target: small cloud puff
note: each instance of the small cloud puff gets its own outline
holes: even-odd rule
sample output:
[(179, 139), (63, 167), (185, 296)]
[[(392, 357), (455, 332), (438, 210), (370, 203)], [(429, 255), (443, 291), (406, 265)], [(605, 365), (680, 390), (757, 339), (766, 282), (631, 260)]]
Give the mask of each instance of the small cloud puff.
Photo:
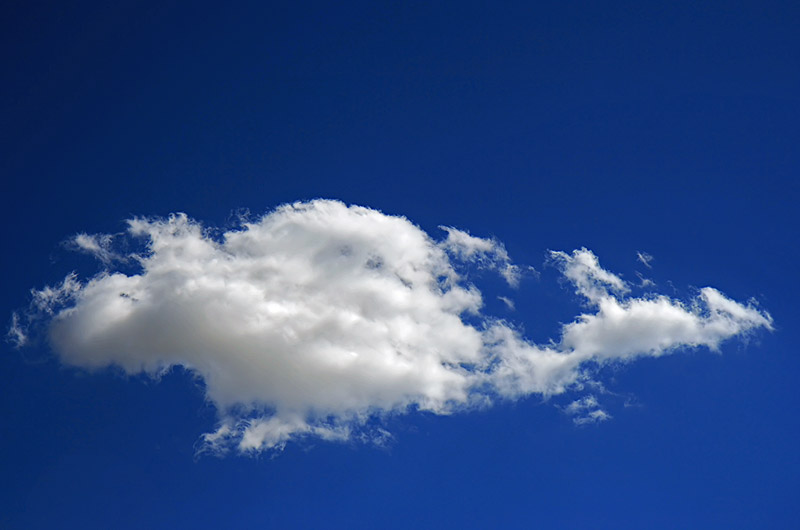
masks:
[(603, 422), (612, 418), (609, 414), (601, 408), (599, 403), (595, 396), (590, 395), (574, 401), (564, 408), (565, 412), (573, 417), (573, 422), (577, 425), (583, 425)]
[(112, 261), (122, 259), (119, 255), (112, 250), (113, 236), (108, 234), (94, 234), (92, 235), (81, 233), (73, 237), (67, 244), (78, 251), (92, 255), (105, 265), (110, 265)]
[[(219, 452), (233, 447), (244, 453), (279, 448), (299, 437), (386, 440), (386, 431), (368, 428), (376, 418), (420, 409), (442, 415), (488, 404), (495, 398), (514, 399), (533, 394), (554, 395), (586, 381), (585, 362), (600, 364), (669, 353), (683, 347), (717, 348), (723, 340), (761, 328), (771, 329), (771, 316), (755, 307), (732, 301), (713, 288), (704, 288), (697, 299), (686, 303), (663, 296), (632, 298), (627, 283), (602, 267), (592, 251), (554, 252), (550, 256), (591, 309), (563, 327), (560, 338), (540, 345), (529, 342), (511, 324), (482, 314), (483, 294), (465, 280), (461, 270), (465, 262), (495, 270), (514, 286), (520, 275), (501, 242), (445, 227), (446, 239), (438, 242), (406, 219), (335, 201), (318, 200), (281, 206), (271, 213), (214, 237), (199, 223), (180, 213), (165, 219), (131, 219), (126, 237), (144, 239), (147, 249), (130, 257), (141, 266), (137, 272), (113, 270), (112, 236), (77, 236), (74, 245), (99, 257), (107, 269), (83, 282), (71, 274), (59, 285), (34, 291), (30, 311), (13, 317), (8, 337), (21, 346), (27, 341), (27, 327), (38, 320), (46, 322), (49, 343), (64, 363), (90, 370), (116, 365), (129, 374), (144, 373), (156, 376), (172, 366), (184, 366), (204, 381), (207, 398), (218, 408), (219, 427), (203, 437), (205, 449)], [(586, 398), (567, 407), (577, 423), (605, 421), (609, 415)]]
[(498, 296), (497, 299), (498, 299), (504, 303), (507, 308), (508, 309), (512, 311), (515, 309), (515, 304), (513, 300), (505, 296)]
[(637, 287), (644, 289), (657, 286), (653, 280), (652, 280), (643, 276), (640, 272), (636, 271), (636, 275), (639, 280), (639, 286)]
[(518, 286), (521, 274), (520, 267), (512, 263), (503, 244), (493, 239), (485, 239), (472, 236), (467, 232), (452, 227), (440, 226), (441, 229), (447, 232), (447, 239), (439, 245), (461, 260), (473, 262), (490, 269), (497, 270), (510, 286), (514, 287)]
[(645, 252), (637, 251), (637, 260), (649, 269), (653, 269), (651, 263), (654, 259), (653, 256)]

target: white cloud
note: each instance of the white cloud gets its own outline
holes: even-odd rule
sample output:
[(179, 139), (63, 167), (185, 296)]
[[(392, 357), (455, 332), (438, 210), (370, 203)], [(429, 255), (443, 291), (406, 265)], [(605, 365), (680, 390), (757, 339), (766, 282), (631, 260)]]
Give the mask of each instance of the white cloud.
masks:
[(573, 416), (573, 422), (577, 425), (583, 425), (602, 422), (612, 418), (611, 416), (601, 408), (599, 403), (594, 395), (588, 395), (569, 404), (564, 410), (569, 414)]
[(645, 252), (637, 251), (637, 260), (651, 270), (652, 268), (651, 262), (654, 260), (653, 256)]
[(94, 234), (92, 235), (81, 233), (73, 237), (69, 242), (71, 246), (79, 251), (92, 255), (106, 265), (110, 265), (112, 261), (122, 258), (111, 249), (113, 236), (108, 234)]
[(459, 259), (477, 263), (481, 266), (492, 269), (497, 270), (510, 286), (515, 287), (519, 284), (521, 272), (520, 267), (512, 263), (503, 244), (493, 239), (480, 238), (472, 236), (467, 232), (452, 227), (440, 226), (441, 229), (447, 232), (447, 239), (439, 245)]
[(584, 296), (591, 302), (595, 302), (609, 295), (609, 290), (615, 293), (623, 295), (630, 290), (626, 283), (618, 276), (601, 268), (597, 257), (588, 249), (574, 250), (571, 255), (561, 251), (550, 251), (550, 258), (559, 267), (566, 278), (575, 285), (577, 293)]
[(640, 280), (638, 288), (639, 287), (645, 289), (645, 288), (654, 287), (656, 286), (656, 283), (651, 279), (644, 277), (641, 273), (637, 271), (636, 274), (637, 278)]
[[(439, 243), (405, 218), (334, 201), (320, 200), (283, 206), (258, 220), (216, 237), (181, 213), (165, 219), (134, 219), (129, 222), (128, 236), (145, 238), (148, 250), (132, 257), (142, 268), (134, 275), (108, 269), (82, 283), (72, 274), (59, 286), (37, 290), (26, 321), (49, 318), (49, 341), (63, 362), (92, 370), (116, 364), (128, 373), (158, 374), (178, 364), (204, 380), (207, 397), (219, 409), (219, 429), (203, 437), (209, 450), (235, 447), (244, 452), (279, 447), (302, 435), (337, 440), (371, 436), (364, 428), (370, 418), (417, 409), (445, 414), (488, 403), (495, 398), (512, 399), (532, 394), (554, 395), (587, 381), (586, 361), (604, 363), (647, 355), (661, 355), (685, 346), (717, 348), (721, 341), (759, 327), (771, 328), (770, 316), (751, 305), (741, 305), (711, 288), (702, 289), (698, 298), (687, 304), (665, 297), (631, 298), (625, 281), (602, 268), (592, 251), (552, 252), (552, 259), (595, 311), (564, 326), (561, 338), (544, 345), (533, 344), (507, 323), (481, 314), (482, 294), (459, 274), (459, 263), (470, 262), (499, 271), (514, 285), (519, 273), (502, 244), (447, 227), (447, 239)], [(575, 422), (603, 421), (609, 416), (598, 407), (585, 409)], [(82, 248), (110, 248), (110, 241), (94, 235)], [(9, 334), (25, 338), (24, 324), (16, 316)], [(386, 432), (377, 428), (373, 439), (386, 439)]]
[(508, 309), (512, 311), (515, 309), (515, 304), (513, 300), (505, 296), (497, 296), (498, 299), (503, 302)]
[(581, 315), (576, 321), (565, 326), (560, 345), (561, 351), (568, 351), (582, 360), (622, 360), (643, 355), (659, 356), (678, 347), (705, 346), (715, 351), (723, 340), (759, 327), (771, 328), (771, 317), (751, 306), (745, 306), (726, 298), (715, 289), (707, 287), (701, 290), (700, 296), (695, 299), (690, 307), (664, 296), (619, 300), (611, 295), (596, 301), (597, 313)]
[(28, 342), (28, 337), (25, 329), (24, 329), (18, 312), (12, 313), (11, 322), (6, 336), (8, 341), (12, 343), (14, 346), (19, 347), (26, 345)]
[(596, 409), (587, 412), (577, 417), (573, 418), (573, 422), (578, 425), (583, 425), (593, 423), (597, 423), (611, 419), (611, 416), (605, 411), (601, 409)]

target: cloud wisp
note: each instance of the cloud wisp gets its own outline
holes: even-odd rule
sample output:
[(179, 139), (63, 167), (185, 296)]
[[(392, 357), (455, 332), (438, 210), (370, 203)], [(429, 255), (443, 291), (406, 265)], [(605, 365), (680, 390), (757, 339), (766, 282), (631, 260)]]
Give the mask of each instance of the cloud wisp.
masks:
[[(206, 449), (249, 452), (280, 447), (303, 435), (335, 440), (386, 435), (383, 430), (369, 433), (370, 419), (417, 410), (445, 414), (485, 405), (494, 400), (559, 394), (589, 378), (586, 366), (663, 355), (684, 347), (717, 349), (721, 341), (761, 328), (771, 329), (771, 316), (753, 305), (735, 302), (711, 287), (703, 288), (696, 299), (684, 303), (666, 296), (631, 297), (628, 283), (602, 267), (589, 249), (551, 253), (551, 261), (585, 300), (588, 311), (563, 327), (561, 336), (545, 344), (533, 344), (506, 322), (482, 313), (482, 293), (462, 277), (467, 264), (497, 272), (514, 287), (521, 275), (501, 243), (447, 227), (444, 238), (438, 241), (405, 218), (335, 201), (318, 200), (282, 206), (258, 220), (216, 235), (181, 213), (165, 219), (130, 219), (126, 237), (143, 239), (147, 249), (124, 259), (138, 264), (138, 271), (125, 273), (117, 267), (109, 236), (75, 236), (74, 247), (95, 254), (105, 269), (85, 282), (70, 274), (61, 285), (34, 291), (32, 306), (26, 315), (14, 315), (9, 337), (21, 345), (27, 341), (26, 321), (46, 321), (48, 341), (63, 363), (91, 370), (115, 365), (130, 374), (158, 375), (178, 365), (202, 378), (207, 398), (219, 411), (218, 429), (203, 436)], [(609, 418), (592, 396), (567, 407), (577, 423), (599, 422)]]

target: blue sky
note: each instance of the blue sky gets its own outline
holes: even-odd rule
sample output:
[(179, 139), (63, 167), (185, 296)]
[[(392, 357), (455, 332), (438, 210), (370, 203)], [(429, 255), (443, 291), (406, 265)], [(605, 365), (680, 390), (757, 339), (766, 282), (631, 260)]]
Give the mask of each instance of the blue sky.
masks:
[[(800, 100), (800, 9), (790, 3), (396, 3), (257, 3), (229, 6), (164, 2), (115, 5), (20, 4), (9, 8), (2, 23), (2, 235), (4, 243), (2, 302), (7, 329), (26, 329), (27, 345), (3, 344), (0, 359), (1, 526), (9, 528), (172, 528), (185, 526), (251, 528), (794, 528), (800, 523), (800, 483), (796, 288)], [(52, 318), (29, 308), (34, 292), (60, 284), (73, 270), (82, 288), (62, 290)], [(327, 308), (342, 316), (354, 307), (352, 327), (314, 319)], [(379, 362), (382, 345), (396, 346), (407, 370)], [(177, 239), (165, 218), (184, 211), (186, 239)], [(119, 271), (125, 289), (98, 276), (91, 291), (87, 280), (104, 270)], [(595, 315), (595, 329), (568, 327), (581, 315)], [(252, 287), (268, 293), (269, 307), (251, 302)], [(147, 249), (148, 237), (127, 233), (131, 226), (165, 245)], [(278, 333), (293, 334), (293, 342), (273, 343)], [(120, 303), (133, 313), (116, 322)], [(202, 286), (183, 298), (186, 285)]]

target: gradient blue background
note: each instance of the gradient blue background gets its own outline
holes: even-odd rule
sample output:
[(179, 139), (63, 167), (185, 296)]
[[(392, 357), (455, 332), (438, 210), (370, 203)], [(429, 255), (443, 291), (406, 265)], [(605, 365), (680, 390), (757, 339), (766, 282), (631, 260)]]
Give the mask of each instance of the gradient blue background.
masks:
[[(60, 243), (75, 232), (119, 232), (128, 216), (184, 212), (211, 225), (227, 226), (241, 207), (258, 214), (284, 202), (318, 197), (335, 198), (407, 216), (433, 235), (441, 223), (500, 238), (516, 261), (541, 268), (546, 250), (588, 246), (607, 268), (635, 280), (637, 249), (655, 256), (651, 276), (668, 295), (691, 296), (693, 287), (714, 286), (735, 299), (755, 298), (775, 317), (776, 329), (747, 344), (728, 342), (720, 355), (701, 351), (645, 360), (604, 372), (612, 421), (580, 429), (558, 408), (535, 397), (477, 413), (444, 417), (416, 414), (388, 421), (396, 440), (387, 448), (310, 441), (291, 445), (276, 458), (193, 458), (198, 435), (213, 428), (214, 415), (196, 382), (180, 370), (157, 382), (107, 373), (91, 375), (59, 366), (43, 346), (17, 351), (4, 343), (0, 360), (0, 527), (10, 528), (800, 528), (800, 390), (797, 202), (800, 197), (800, 9), (795, 2), (462, 2), (239, 3), (235, 6), (198, 2), (11, 2), (0, 20), (3, 80), (0, 86), (3, 268), (0, 307), (7, 315), (28, 303), (28, 289), (59, 281), (70, 270), (92, 273), (93, 262), (65, 251)], [(487, 295), (487, 311), (522, 323), (530, 340), (546, 341), (582, 307), (550, 268), (538, 280), (528, 279), (515, 294), (515, 314)], [(486, 278), (488, 294), (510, 293)]]

